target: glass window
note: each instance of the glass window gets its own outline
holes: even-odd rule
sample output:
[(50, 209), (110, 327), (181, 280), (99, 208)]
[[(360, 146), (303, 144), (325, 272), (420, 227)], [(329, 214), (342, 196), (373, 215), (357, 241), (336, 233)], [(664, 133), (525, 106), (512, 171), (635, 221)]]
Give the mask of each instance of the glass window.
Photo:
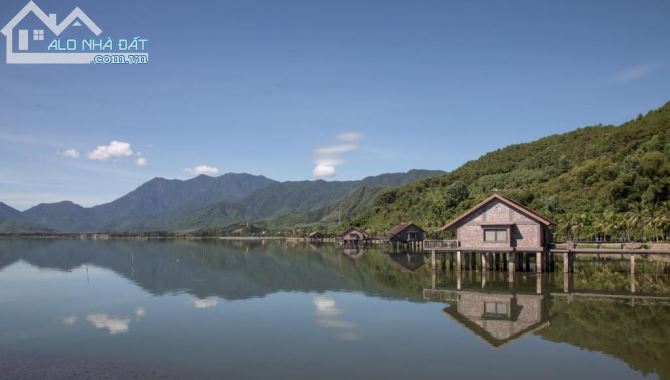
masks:
[(496, 241), (507, 241), (507, 230), (496, 230)]
[(504, 242), (508, 241), (508, 237), (507, 230), (505, 229), (485, 229), (484, 232), (484, 240), (486, 241), (497, 242)]
[(496, 304), (496, 312), (499, 314), (507, 314), (507, 305), (502, 303), (498, 303), (500, 304)]

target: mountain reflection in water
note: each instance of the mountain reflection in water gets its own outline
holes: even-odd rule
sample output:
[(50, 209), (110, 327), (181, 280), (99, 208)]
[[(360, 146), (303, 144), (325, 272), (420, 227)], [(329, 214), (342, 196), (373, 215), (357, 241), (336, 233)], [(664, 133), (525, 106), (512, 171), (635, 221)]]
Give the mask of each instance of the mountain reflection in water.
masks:
[[(282, 241), (86, 241), (64, 240), (1, 240), (0, 245), (0, 284), (10, 284), (16, 278), (26, 281), (18, 271), (22, 262), (41, 269), (34, 280), (46, 285), (50, 279), (41, 277), (47, 272), (66, 273), (92, 268), (100, 268), (128, 280), (156, 299), (187, 294), (191, 297), (187, 302), (195, 310), (216, 312), (225, 302), (268, 298), (275, 294), (295, 294), (298, 300), (289, 297), (290, 324), (310, 314), (318, 331), (343, 343), (358, 344), (362, 354), (378, 355), (383, 346), (394, 343), (392, 336), (404, 329), (427, 328), (447, 344), (470, 346), (472, 338), (480, 344), (470, 348), (482, 354), (491, 348), (500, 353), (519, 342), (536, 337), (547, 343), (566, 343), (585, 352), (599, 352), (621, 361), (638, 373), (670, 377), (670, 283), (668, 275), (643, 266), (635, 277), (608, 265), (584, 264), (566, 278), (561, 272), (542, 274), (520, 273), (510, 282), (506, 273), (467, 271), (460, 273), (448, 270), (431, 271), (423, 255), (403, 253), (385, 254), (375, 249), (344, 251), (334, 245), (294, 244)], [(135, 326), (159, 326), (148, 308), (143, 305), (129, 306), (122, 311), (103, 303), (98, 310), (76, 313), (63, 313), (59, 318), (60, 326), (75, 327), (83, 323), (116, 337), (132, 336)], [(34, 341), (0, 329), (0, 344), (29, 352), (60, 346), (60, 341), (50, 335)], [(342, 294), (362, 294), (377, 312), (366, 309), (362, 300), (357, 310), (340, 306)], [(19, 310), (0, 317), (0, 322), (31, 329)], [(423, 365), (421, 369), (427, 377), (436, 377), (448, 369)], [(6, 288), (0, 294), (0, 307), (16, 297), (12, 289)], [(413, 351), (419, 357), (422, 344), (416, 329)], [(310, 330), (310, 336), (295, 336), (295, 345), (305, 343), (317, 330)], [(295, 309), (305, 295), (312, 306), (304, 310)], [(425, 315), (425, 304), (440, 306), (433, 315)], [(202, 373), (216, 377), (216, 364), (207, 363), (213, 367)], [(128, 347), (107, 342), (114, 353)], [(263, 377), (272, 373), (250, 368), (251, 373)], [(305, 379), (319, 373), (302, 368)], [(413, 326), (415, 319), (425, 321), (426, 326)], [(403, 303), (378, 304), (377, 299)], [(227, 309), (230, 318), (236, 318), (234, 309)], [(27, 297), (39, 297), (39, 293), (27, 292)], [(377, 331), (390, 322), (389, 331)], [(587, 377), (592, 373), (585, 372), (572, 377)], [(158, 359), (146, 353), (146, 361)], [(469, 377), (481, 377), (475, 369)], [(199, 358), (191, 358), (189, 363), (198, 363)], [(190, 333), (182, 330), (182, 340)], [(62, 294), (64, 304), (69, 294)], [(468, 361), (460, 364), (467, 370)], [(548, 364), (553, 357), (544, 358)]]

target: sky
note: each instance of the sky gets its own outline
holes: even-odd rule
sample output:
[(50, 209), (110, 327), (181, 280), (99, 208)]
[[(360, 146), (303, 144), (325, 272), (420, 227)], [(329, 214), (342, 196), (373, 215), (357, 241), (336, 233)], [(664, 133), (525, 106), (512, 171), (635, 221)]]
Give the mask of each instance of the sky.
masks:
[[(154, 177), (186, 179), (200, 174), (219, 175), (228, 172), (258, 173), (277, 180), (346, 180), (416, 168), (450, 170), (491, 150), (594, 124), (619, 124), (670, 101), (669, 1), (532, 1), (250, 0), (226, 1), (34, 0), (41, 9), (62, 19), (77, 5), (103, 30), (103, 36), (148, 38), (149, 64), (143, 65), (5, 65), (4, 47), (0, 54), (0, 201), (22, 210), (43, 202), (69, 200), (87, 206), (111, 201)], [(1, 0), (0, 24), (4, 25), (25, 5), (27, 0)]]

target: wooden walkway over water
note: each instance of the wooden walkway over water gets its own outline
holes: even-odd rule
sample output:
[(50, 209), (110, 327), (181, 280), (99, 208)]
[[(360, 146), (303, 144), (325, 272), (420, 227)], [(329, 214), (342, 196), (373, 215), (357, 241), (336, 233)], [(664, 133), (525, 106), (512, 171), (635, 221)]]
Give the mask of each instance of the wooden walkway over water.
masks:
[(512, 273), (519, 271), (551, 272), (555, 270), (557, 258), (562, 258), (562, 272), (573, 272), (574, 264), (578, 255), (591, 256), (610, 255), (618, 255), (621, 260), (625, 260), (630, 263), (630, 272), (635, 273), (636, 258), (640, 256), (647, 257), (651, 255), (670, 255), (670, 249), (659, 249), (627, 248), (625, 244), (621, 244), (617, 247), (578, 248), (572, 243), (568, 243), (565, 247), (555, 246), (547, 250), (540, 248), (528, 249), (530, 248), (518, 249), (514, 247), (500, 248), (462, 247), (458, 240), (424, 240), (422, 245), (424, 251), (430, 252), (432, 269), (437, 269), (439, 259), (442, 267), (446, 267), (448, 257), (450, 269), (455, 266), (458, 271), (465, 269), (474, 269), (504, 271)]

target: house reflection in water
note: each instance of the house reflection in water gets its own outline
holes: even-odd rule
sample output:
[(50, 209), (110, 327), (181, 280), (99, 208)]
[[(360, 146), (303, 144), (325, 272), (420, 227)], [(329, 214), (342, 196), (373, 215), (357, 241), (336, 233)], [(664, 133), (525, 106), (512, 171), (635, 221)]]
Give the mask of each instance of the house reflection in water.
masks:
[(402, 272), (407, 273), (415, 272), (418, 269), (423, 266), (424, 262), (424, 255), (419, 255), (407, 253), (392, 253), (388, 255), (388, 256), (392, 265)]
[(491, 293), (468, 291), (458, 291), (453, 293), (456, 297), (456, 303), (451, 305), (444, 309), (445, 313), (459, 323), (473, 332), (492, 346), (497, 348), (513, 340), (542, 329), (550, 324), (544, 295), (522, 294)]
[(354, 260), (358, 260), (362, 258), (366, 252), (366, 249), (360, 248), (344, 248), (342, 251), (344, 255)]

